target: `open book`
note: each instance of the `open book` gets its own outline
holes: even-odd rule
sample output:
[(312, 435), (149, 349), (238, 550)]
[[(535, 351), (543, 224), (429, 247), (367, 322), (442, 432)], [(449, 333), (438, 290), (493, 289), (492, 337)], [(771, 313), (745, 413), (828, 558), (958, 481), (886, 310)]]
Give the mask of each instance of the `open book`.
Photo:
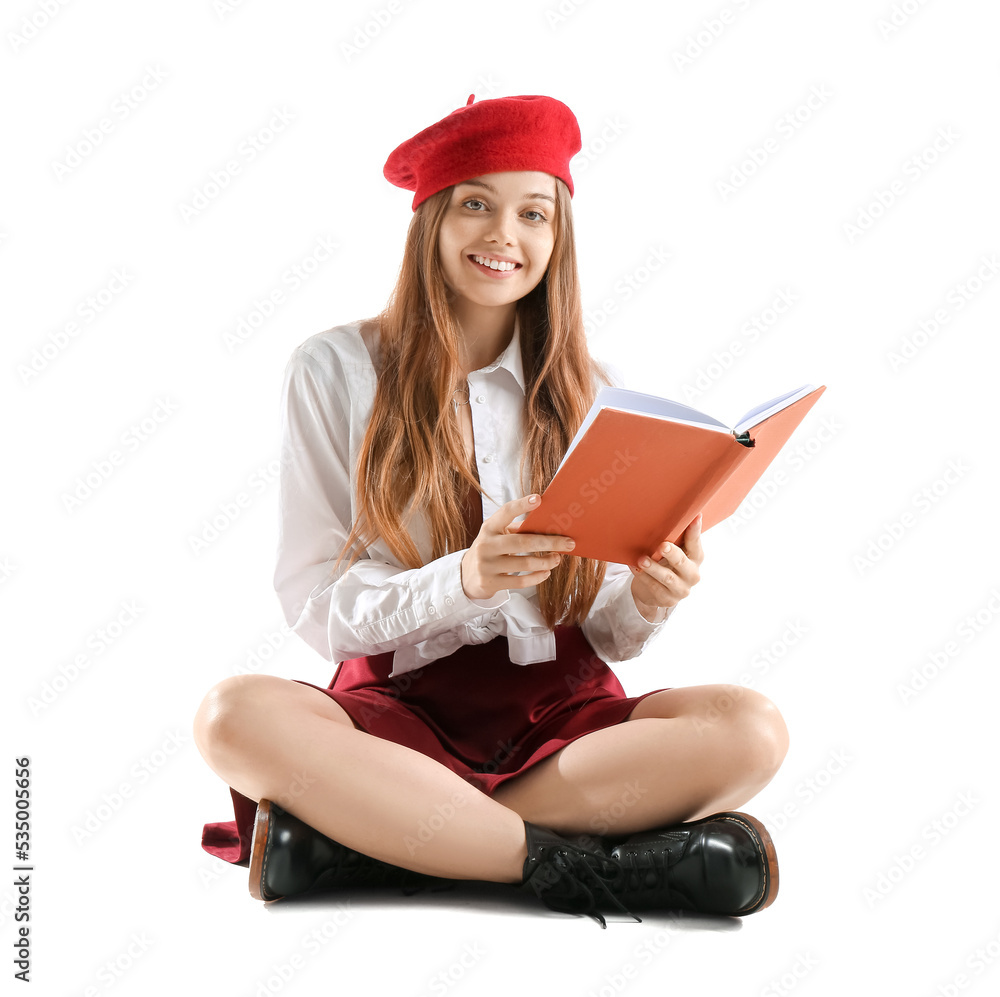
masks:
[(677, 542), (686, 526), (701, 512), (703, 532), (734, 513), (826, 387), (807, 385), (763, 403), (745, 414), (733, 429), (689, 406), (655, 396), (615, 387), (602, 387), (542, 497), (541, 504), (514, 527), (518, 532), (569, 536), (576, 541), (574, 555), (634, 565), (642, 555), (652, 555), (662, 541)]

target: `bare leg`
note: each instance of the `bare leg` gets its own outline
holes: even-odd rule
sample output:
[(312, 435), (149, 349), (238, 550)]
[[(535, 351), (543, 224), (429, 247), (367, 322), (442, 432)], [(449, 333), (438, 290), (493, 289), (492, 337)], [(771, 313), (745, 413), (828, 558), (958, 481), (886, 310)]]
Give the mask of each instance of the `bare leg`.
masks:
[(252, 800), (269, 799), (328, 837), (376, 859), (418, 872), (447, 878), (520, 883), (527, 853), (523, 821), (516, 813), (497, 802), (427, 755), (356, 729), (346, 711), (318, 690), (279, 677), (249, 674), (226, 679), (211, 690), (196, 713), (194, 737), (205, 760), (226, 783)]
[(690, 820), (742, 806), (770, 781), (787, 752), (787, 729), (772, 701), (752, 689), (728, 685), (704, 685), (667, 690), (645, 698), (633, 711), (627, 721), (580, 737), (536, 766), (499, 787), (493, 798), (528, 820), (564, 834), (623, 835)]

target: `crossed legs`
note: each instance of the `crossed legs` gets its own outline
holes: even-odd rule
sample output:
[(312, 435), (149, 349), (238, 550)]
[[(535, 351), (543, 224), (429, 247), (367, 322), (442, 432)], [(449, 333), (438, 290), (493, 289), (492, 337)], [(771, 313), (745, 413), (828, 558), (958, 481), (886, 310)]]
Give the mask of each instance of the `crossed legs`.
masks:
[(575, 740), (522, 775), (499, 786), (492, 798), (515, 811), (524, 819), (564, 834), (623, 835), (686, 821), (742, 806), (771, 781), (787, 752), (788, 734), (780, 713), (769, 699), (749, 688), (731, 685), (703, 685), (659, 691), (639, 702), (625, 722), (593, 732)]
[(272, 676), (248, 675), (223, 679), (204, 699), (195, 717), (194, 738), (205, 760), (226, 783), (250, 799), (268, 798), (330, 838), (387, 863), (446, 878), (519, 883), (526, 854), (524, 819), (562, 833), (623, 835), (741, 806), (771, 780), (787, 751), (787, 733), (779, 713), (767, 698), (743, 686), (709, 685), (667, 690), (644, 698), (625, 722), (582, 736), (517, 778), (506, 781), (491, 798), (427, 755), (358, 730), (338, 703), (309, 686)]
[[(357, 729), (346, 712), (333, 699), (303, 684), (263, 674), (229, 677), (210, 690), (195, 716), (195, 741), (208, 764), (232, 787), (252, 800), (269, 799), (328, 837), (376, 859), (418, 872), (454, 879), (519, 882), (527, 854), (522, 821), (516, 813), (487, 796), (431, 757)], [(443, 811), (451, 816), (430, 836), (419, 832)]]

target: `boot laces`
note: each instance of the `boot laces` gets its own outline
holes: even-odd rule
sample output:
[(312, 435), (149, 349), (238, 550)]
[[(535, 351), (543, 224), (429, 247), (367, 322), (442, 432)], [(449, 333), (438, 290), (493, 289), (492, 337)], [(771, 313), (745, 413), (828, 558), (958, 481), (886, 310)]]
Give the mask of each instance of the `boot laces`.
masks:
[(586, 915), (595, 919), (606, 929), (606, 921), (598, 908), (598, 898), (607, 900), (621, 912), (641, 923), (641, 919), (629, 910), (614, 894), (608, 886), (617, 878), (618, 864), (597, 852), (580, 847), (558, 846), (546, 849), (542, 864), (536, 869), (529, 882), (545, 906), (558, 912)]
[(652, 891), (658, 898), (668, 886), (667, 864), (663, 856), (650, 849), (635, 850), (627, 849), (618, 857), (618, 864), (624, 874), (623, 879), (624, 888), (631, 892)]

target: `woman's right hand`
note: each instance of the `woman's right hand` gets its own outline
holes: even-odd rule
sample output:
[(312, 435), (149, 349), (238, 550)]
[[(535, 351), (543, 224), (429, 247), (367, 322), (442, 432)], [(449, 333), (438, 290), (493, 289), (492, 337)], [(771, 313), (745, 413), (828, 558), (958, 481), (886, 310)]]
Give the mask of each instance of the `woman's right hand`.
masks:
[[(461, 561), (461, 582), (468, 598), (478, 600), (488, 599), (501, 590), (534, 586), (545, 580), (560, 560), (562, 552), (571, 552), (575, 544), (569, 537), (554, 535), (507, 533), (507, 527), (518, 517), (537, 507), (541, 497), (536, 494), (509, 501), (483, 522), (480, 531)], [(523, 571), (529, 572), (522, 575), (515, 574)]]

